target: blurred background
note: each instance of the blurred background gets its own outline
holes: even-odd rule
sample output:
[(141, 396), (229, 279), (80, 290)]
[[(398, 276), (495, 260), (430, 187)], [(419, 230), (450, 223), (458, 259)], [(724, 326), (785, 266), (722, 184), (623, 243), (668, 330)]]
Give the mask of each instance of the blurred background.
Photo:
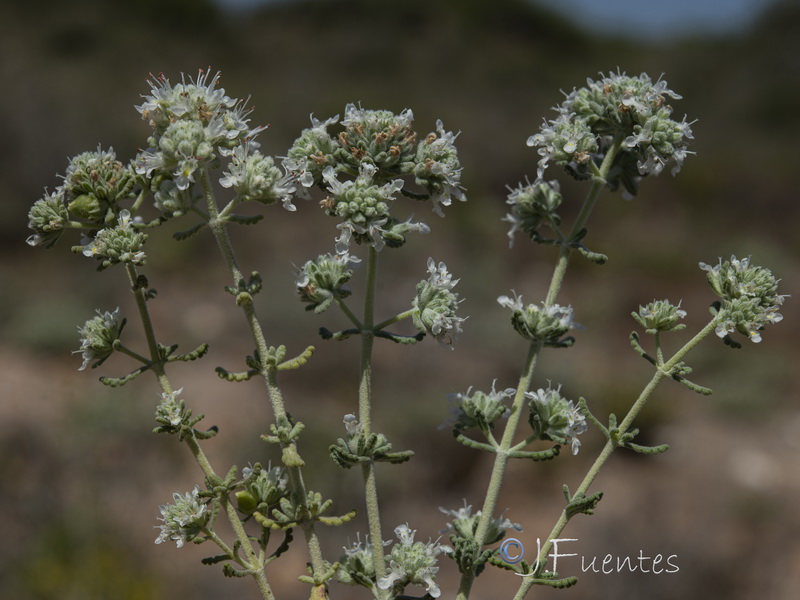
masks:
[[(201, 481), (189, 453), (172, 439), (151, 434), (158, 387), (146, 377), (115, 391), (97, 383), (97, 375), (124, 375), (131, 364), (114, 356), (97, 371), (81, 372), (76, 327), (95, 313), (120, 307), (130, 318), (126, 341), (134, 347), (140, 339), (124, 276), (118, 268), (96, 274), (93, 263), (69, 252), (70, 239), (48, 251), (25, 246), (28, 209), (78, 152), (112, 146), (123, 161), (145, 146), (148, 129), (135, 110), (150, 72), (176, 80), (210, 66), (232, 97), (252, 97), (252, 123), (271, 126), (259, 139), (266, 154), (283, 155), (313, 114), (320, 119), (342, 113), (347, 102), (396, 111), (411, 107), (422, 136), (441, 118), (457, 138), (469, 202), (451, 207), (445, 219), (419, 213), (434, 231), (384, 255), (378, 315), (406, 309), (429, 256), (445, 261), (459, 282), (466, 331), (452, 353), (429, 340), (413, 348), (378, 343), (375, 362), (376, 422), (399, 449), (414, 449), (412, 463), (379, 468), (386, 538), (396, 524), (408, 522), (420, 539), (436, 538), (447, 520), (437, 507), (481, 506), (492, 458), (455, 444), (447, 429), (436, 429), (448, 416), (447, 395), (469, 388), (514, 387), (527, 349), (494, 299), (512, 288), (532, 302), (544, 295), (554, 260), (552, 249), (506, 239), (505, 188), (534, 175), (537, 156), (524, 143), (568, 91), (601, 71), (660, 74), (686, 99), (674, 102), (676, 118), (696, 119), (694, 152), (678, 176), (646, 180), (633, 202), (606, 192), (592, 217), (586, 244), (611, 258), (600, 268), (574, 257), (560, 301), (572, 304), (584, 328), (574, 349), (544, 353), (533, 386), (561, 383), (568, 398), (586, 397), (596, 415), (622, 414), (650, 376), (649, 366), (629, 349), (630, 312), (656, 297), (683, 301), (689, 332), (701, 328), (713, 298), (697, 263), (748, 255), (783, 278), (784, 322), (767, 330), (762, 343), (735, 351), (710, 338), (688, 357), (695, 381), (715, 391), (703, 398), (680, 386), (664, 384), (639, 419), (642, 443), (670, 443), (671, 451), (654, 458), (617, 453), (593, 485), (606, 493), (595, 516), (575, 518), (564, 535), (580, 540), (563, 549), (579, 556), (558, 561), (563, 575), (580, 575), (578, 588), (533, 590), (529, 598), (788, 599), (800, 598), (800, 451), (796, 333), (800, 209), (797, 185), (800, 79), (800, 6), (794, 1), (752, 0), (662, 3), (577, 0), (306, 1), (142, 0), (131, 2), (40, 0), (0, 3), (0, 133), (3, 139), (0, 181), (4, 217), (0, 222), (0, 479), (0, 597), (18, 599), (257, 598), (251, 580), (224, 580), (218, 568), (198, 564), (214, 548), (155, 545), (158, 506)], [(310, 201), (293, 214), (269, 206), (260, 225), (235, 231), (242, 268), (260, 271), (269, 283), (256, 301), (272, 344), (287, 343), (290, 354), (314, 343), (319, 351), (306, 367), (281, 378), (290, 411), (308, 426), (301, 442), (309, 486), (334, 500), (335, 511), (362, 510), (360, 473), (335, 471), (326, 449), (343, 432), (342, 415), (355, 409), (359, 342), (321, 342), (316, 329), (344, 326), (339, 314), (307, 314), (293, 293), (294, 266), (332, 248), (336, 225)], [(168, 226), (150, 236), (146, 272), (160, 296), (150, 305), (161, 340), (187, 350), (207, 341), (210, 356), (171, 371), (191, 406), (222, 432), (205, 446), (217, 471), (279, 457), (259, 439), (271, 419), (259, 382), (227, 384), (212, 373), (217, 364), (236, 371), (252, 348), (243, 321), (222, 288), (229, 282), (207, 234), (176, 244)], [(563, 505), (562, 483), (575, 487), (603, 442), (594, 430), (584, 436), (582, 452), (547, 464), (512, 464), (499, 503), (525, 530), (517, 535), (533, 556), (537, 537), (546, 538)], [(582, 573), (580, 558), (640, 556), (675, 555), (675, 574)], [(304, 572), (305, 550), (301, 539), (269, 574), (281, 600), (308, 597), (295, 578)], [(512, 573), (491, 568), (477, 581), (472, 598), (511, 598), (518, 583)], [(364, 526), (362, 518), (342, 529), (322, 532), (326, 555), (333, 561)], [(564, 180), (566, 222), (586, 189)], [(440, 575), (445, 598), (453, 588), (457, 570), (445, 559)], [(367, 591), (333, 584), (331, 598), (368, 598)]]

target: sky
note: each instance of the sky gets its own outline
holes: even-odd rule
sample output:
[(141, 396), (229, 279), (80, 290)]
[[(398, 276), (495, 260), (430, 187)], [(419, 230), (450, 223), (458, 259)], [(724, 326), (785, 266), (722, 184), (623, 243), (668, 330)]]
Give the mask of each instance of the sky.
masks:
[[(777, 0), (529, 0), (540, 5), (548, 6), (586, 29), (644, 40), (657, 41), (688, 34), (722, 35), (742, 31), (766, 8)], [(299, 0), (214, 0), (220, 5), (236, 9), (248, 9), (269, 4), (293, 2)]]

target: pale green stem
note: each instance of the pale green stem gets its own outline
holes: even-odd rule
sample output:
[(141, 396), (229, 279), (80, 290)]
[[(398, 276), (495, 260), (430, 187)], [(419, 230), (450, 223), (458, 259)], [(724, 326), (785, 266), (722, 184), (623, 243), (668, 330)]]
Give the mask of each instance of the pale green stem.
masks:
[[(219, 215), (215, 196), (207, 172), (202, 172), (201, 180), (209, 214), (208, 224), (216, 240), (220, 251), (231, 273), (233, 281), (233, 288), (237, 289), (244, 278), (236, 260), (232, 244), (223, 219)], [(276, 421), (286, 418), (286, 410), (278, 384), (275, 371), (265, 366), (261, 372)], [(241, 305), (259, 354), (263, 360), (268, 354), (268, 346), (254, 307), (252, 300), (245, 300)], [(314, 576), (325, 572), (325, 564), (313, 522), (306, 522), (302, 527), (305, 535)], [(286, 466), (295, 501), (302, 507), (307, 507), (308, 494), (303, 479), (300, 467)], [(294, 441), (290, 443), (291, 447), (295, 445)]]
[(411, 317), (414, 313), (414, 309), (409, 309), (395, 316), (375, 325), (373, 328), (375, 330), (381, 330), (388, 326), (407, 318)]
[[(622, 141), (617, 140), (609, 149), (599, 169), (598, 179), (594, 181), (566, 241), (571, 241), (586, 224), (600, 192), (605, 185), (605, 179), (621, 146)], [(547, 306), (553, 305), (560, 290), (565, 276), (570, 256), (573, 249), (569, 244), (562, 244), (558, 259), (552, 276), (551, 282), (545, 302)]]
[(334, 295), (334, 299), (337, 304), (342, 311), (355, 326), (359, 330), (363, 329), (362, 323), (358, 319), (355, 315), (349, 308), (341, 297), (337, 295)]
[[(475, 537), (482, 547), (490, 524), (494, 516), (506, 465), (523, 409), (526, 393), (529, 389), (538, 354), (541, 349), (541, 343), (531, 342), (528, 354), (517, 388), (510, 415), (506, 425), (501, 443), (496, 453), (492, 471)], [(585, 226), (601, 190), (605, 185), (605, 179), (621, 146), (621, 140), (616, 140), (609, 149), (597, 173), (596, 177), (565, 242), (570, 242)], [(545, 302), (546, 307), (554, 304), (562, 285), (573, 248), (569, 243), (562, 243), (556, 265), (554, 269)], [(476, 574), (473, 572), (462, 574), (457, 600), (467, 600)]]
[[(668, 362), (659, 364), (652, 378), (642, 391), (618, 427), (618, 436), (624, 435), (649, 399), (656, 387), (665, 377), (669, 377), (671, 369), (690, 351), (703, 339), (714, 330), (723, 314), (718, 314), (709, 323), (678, 351), (673, 356)], [(618, 445), (613, 441), (609, 439), (577, 489), (572, 492), (573, 497), (586, 493), (599, 472)], [(569, 521), (565, 509), (561, 514), (558, 520), (542, 546), (535, 565), (544, 563), (552, 547), (552, 541), (560, 536)], [(525, 577), (522, 582), (514, 600), (522, 600), (534, 583), (534, 577)]]
[[(151, 369), (156, 376), (163, 392), (167, 394), (172, 393), (172, 387), (167, 377), (163, 361), (160, 355), (159, 349), (146, 301), (144, 290), (137, 285), (138, 275), (134, 266), (130, 263), (126, 263), (126, 268), (132, 287), (132, 291), (136, 300), (150, 355)], [(247, 560), (246, 564), (240, 563), (244, 567), (252, 572), (264, 600), (274, 600), (274, 596), (268, 582), (261, 563), (255, 553), (251, 545), (242, 523), (230, 501), (227, 494), (223, 494), (218, 498), (223, 507), (245, 554)], [(191, 451), (207, 480), (214, 480), (219, 479), (193, 434), (191, 437), (184, 437), (184, 441)], [(219, 546), (231, 556), (228, 546), (223, 544)]]
[(144, 331), (150, 357), (151, 369), (157, 378), (160, 386), (165, 393), (171, 393), (172, 389), (166, 376), (164, 366), (160, 354), (148, 308), (144, 289), (139, 286), (137, 269), (131, 262), (125, 262), (126, 271), (131, 285), (131, 290), (134, 296)]
[[(366, 289), (365, 293), (359, 385), (359, 422), (364, 436), (371, 434), (372, 376), (372, 354), (374, 339), (373, 326), (378, 254), (376, 250), (370, 246), (368, 256)], [(370, 461), (361, 465), (365, 488), (365, 496), (368, 524), (373, 552), (373, 561), (377, 580), (385, 575), (385, 563), (375, 468), (374, 462)], [(388, 593), (380, 589), (379, 596), (386, 597)]]

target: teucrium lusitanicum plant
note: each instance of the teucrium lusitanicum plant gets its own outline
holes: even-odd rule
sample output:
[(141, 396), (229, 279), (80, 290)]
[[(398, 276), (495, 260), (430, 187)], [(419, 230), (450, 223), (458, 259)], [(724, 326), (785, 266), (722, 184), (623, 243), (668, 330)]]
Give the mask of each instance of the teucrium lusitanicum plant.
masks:
[[(668, 448), (636, 444), (633, 422), (659, 382), (668, 377), (703, 395), (711, 391), (689, 380), (684, 355), (712, 331), (733, 348), (742, 345), (731, 336), (739, 333), (758, 343), (765, 325), (778, 322), (783, 298), (770, 271), (735, 256), (714, 266), (699, 263), (719, 300), (712, 304), (710, 322), (667, 359), (661, 334), (682, 331), (686, 310), (667, 300), (654, 300), (631, 314), (653, 342), (644, 345), (635, 331), (629, 336), (633, 349), (650, 363), (655, 373), (621, 421), (612, 413), (605, 424), (589, 410), (586, 399), (567, 400), (557, 382), (532, 391), (534, 368), (543, 348), (566, 349), (576, 342), (573, 307), (556, 302), (573, 251), (600, 265), (609, 257), (584, 246), (589, 217), (603, 189), (637, 195), (642, 179), (670, 167), (674, 175), (689, 154), (690, 122), (673, 120), (670, 101), (681, 98), (661, 79), (612, 73), (571, 92), (528, 143), (540, 154), (536, 179), (508, 189), (509, 239), (521, 236), (556, 248), (556, 263), (546, 297), (527, 305), (516, 292), (497, 299), (510, 313), (511, 328), (526, 341), (526, 357), (516, 387), (472, 390), (452, 395), (454, 439), (466, 446), (495, 455), (482, 508), (441, 509), (449, 518), (441, 532), (450, 542), (418, 541), (408, 523), (395, 526), (396, 541), (385, 537), (376, 472), (380, 463), (406, 463), (414, 451), (396, 449), (375, 424), (394, 417), (388, 414), (373, 415), (373, 350), (376, 339), (409, 346), (429, 336), (451, 350), (464, 326), (455, 280), (444, 262), (428, 258), (426, 275), (407, 294), (407, 310), (376, 318), (380, 253), (394, 251), (432, 228), (410, 215), (424, 203), (439, 217), (455, 200), (466, 200), (455, 135), (437, 121), (433, 132), (418, 134), (411, 109), (396, 113), (347, 104), (343, 118), (312, 119), (280, 161), (261, 153), (257, 138), (265, 128), (251, 126), (245, 103), (225, 95), (217, 76), (202, 71), (173, 85), (164, 76), (154, 77), (138, 111), (152, 129), (147, 148), (126, 164), (111, 149), (86, 152), (69, 161), (61, 185), (34, 204), (29, 213), (30, 245), (52, 247), (69, 228), (83, 233), (73, 251), (98, 261), (98, 269), (124, 268), (145, 335), (146, 349), (139, 351), (124, 346), (121, 310), (99, 313), (80, 327), (82, 368), (99, 366), (116, 351), (133, 359), (137, 368), (120, 377), (101, 377), (105, 385), (123, 386), (144, 372), (154, 373), (161, 388), (154, 432), (174, 435), (189, 448), (203, 472), (203, 482), (189, 492), (173, 494), (173, 503), (162, 506), (157, 542), (213, 542), (221, 551), (203, 562), (222, 565), (225, 575), (254, 578), (264, 599), (278, 598), (268, 578), (270, 566), (295, 541), (294, 529), (301, 529), (308, 550), (309, 571), (298, 578), (311, 586), (310, 598), (327, 598), (332, 581), (368, 588), (376, 599), (414, 598), (407, 589), (425, 589), (422, 598), (469, 598), (475, 578), (490, 564), (522, 574), (516, 598), (523, 598), (534, 583), (565, 588), (578, 581), (546, 569), (551, 545), (574, 515), (592, 513), (603, 495), (588, 488), (612, 452), (620, 447), (650, 455)], [(358, 468), (363, 476), (368, 534), (345, 546), (341, 557), (322, 557), (319, 526), (342, 526), (354, 518), (355, 512), (333, 512), (333, 502), (307, 486), (303, 469), (309, 457), (299, 451), (304, 425), (290, 416), (278, 381), (278, 372), (304, 367), (314, 352), (313, 346), (289, 355), (286, 346), (268, 344), (252, 299), (265, 285), (257, 271), (245, 276), (236, 259), (229, 230), (232, 224), (255, 224), (262, 218), (237, 214), (236, 208), (249, 201), (296, 211), (294, 199), (314, 196), (335, 223), (332, 251), (307, 261), (296, 272), (296, 292), (307, 309), (319, 315), (338, 306), (350, 325), (335, 332), (321, 326), (321, 338), (338, 342), (360, 336), (357, 400), (343, 419), (344, 435), (329, 445), (332, 468)], [(261, 462), (220, 474), (211, 467), (200, 442), (217, 434), (217, 428), (202, 429), (188, 404), (193, 391), (173, 387), (173, 363), (199, 359), (207, 353), (206, 343), (185, 354), (159, 340), (147, 304), (157, 296), (141, 269), (156, 258), (145, 254), (148, 232), (177, 217), (190, 221), (174, 238), (181, 240), (208, 228), (232, 277), (225, 287), (248, 323), (255, 349), (239, 371), (216, 367), (217, 376), (234, 383), (261, 377), (273, 417), (261, 439), (278, 447), (281, 465), (263, 467)], [(498, 496), (509, 459), (551, 460), (565, 443), (575, 455), (590, 424), (606, 439), (604, 447), (575, 491), (564, 485), (565, 507), (534, 561), (508, 564), (494, 545), (520, 526), (497, 511)], [(558, 180), (547, 178), (555, 166), (590, 187), (572, 226), (564, 229), (559, 211), (563, 201)], [(435, 579), (446, 555), (462, 575), (458, 589), (444, 593)], [(350, 283), (358, 266), (365, 281), (359, 307), (354, 307)], [(223, 539), (215, 525), (223, 514), (233, 528), (233, 539)], [(215, 182), (231, 197), (223, 207), (217, 203)], [(395, 326), (408, 319), (416, 334), (400, 333)]]

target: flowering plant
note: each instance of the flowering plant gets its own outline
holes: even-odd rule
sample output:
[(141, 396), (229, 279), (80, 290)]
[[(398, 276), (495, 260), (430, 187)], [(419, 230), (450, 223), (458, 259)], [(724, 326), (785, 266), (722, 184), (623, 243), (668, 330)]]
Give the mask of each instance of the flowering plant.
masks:
[[(281, 160), (262, 154), (257, 138), (266, 128), (249, 125), (250, 109), (219, 87), (219, 75), (201, 72), (174, 85), (163, 75), (150, 80), (150, 90), (137, 110), (152, 129), (147, 148), (125, 163), (111, 149), (86, 152), (70, 160), (61, 185), (35, 202), (29, 212), (30, 245), (51, 248), (69, 228), (84, 233), (73, 251), (98, 261), (98, 270), (122, 265), (145, 333), (146, 349), (140, 352), (124, 345), (121, 309), (99, 313), (79, 328), (83, 369), (99, 367), (115, 351), (129, 356), (138, 366), (126, 375), (99, 379), (108, 386), (124, 386), (146, 371), (155, 375), (162, 392), (155, 411), (156, 432), (174, 436), (188, 447), (202, 471), (202, 482), (162, 507), (157, 542), (214, 543), (221, 552), (203, 561), (222, 565), (225, 575), (253, 578), (265, 600), (282, 596), (268, 576), (273, 565), (295, 540), (293, 530), (301, 530), (308, 550), (309, 572), (298, 577), (310, 587), (310, 599), (349, 594), (335, 590), (333, 582), (365, 587), (378, 600), (440, 597), (443, 593), (436, 574), (449, 565), (461, 573), (458, 588), (444, 597), (469, 598), (475, 579), (490, 565), (522, 575), (515, 598), (523, 599), (534, 584), (568, 588), (578, 580), (548, 567), (552, 546), (573, 516), (593, 513), (603, 494), (589, 490), (598, 472), (618, 447), (649, 455), (668, 449), (636, 443), (633, 422), (661, 380), (670, 378), (703, 395), (711, 391), (687, 379), (686, 354), (711, 332), (736, 349), (738, 333), (758, 343), (766, 326), (781, 321), (778, 281), (769, 270), (735, 257), (713, 266), (699, 263), (719, 300), (711, 305), (711, 320), (670, 357), (666, 356), (661, 334), (682, 331), (686, 310), (667, 300), (650, 301), (631, 316), (654, 339), (648, 352), (636, 332), (630, 334), (631, 347), (655, 369), (651, 379), (621, 421), (612, 413), (605, 424), (591, 411), (587, 399), (565, 399), (558, 383), (532, 392), (535, 365), (544, 348), (567, 348), (575, 344), (573, 307), (557, 303), (569, 262), (574, 253), (603, 265), (609, 257), (586, 247), (587, 223), (603, 189), (636, 196), (645, 177), (658, 175), (668, 166), (675, 175), (690, 154), (691, 122), (674, 120), (668, 101), (681, 99), (664, 80), (613, 72), (572, 91), (528, 142), (540, 155), (536, 178), (510, 190), (507, 199), (510, 243), (519, 235), (556, 249), (556, 263), (545, 298), (527, 305), (518, 294), (498, 296), (498, 304), (511, 311), (511, 328), (527, 342), (526, 357), (516, 386), (454, 394), (451, 424), (456, 442), (493, 455), (493, 466), (481, 508), (440, 509), (449, 518), (441, 532), (446, 541), (415, 541), (416, 531), (406, 522), (394, 527), (396, 541), (384, 537), (376, 475), (378, 463), (405, 463), (413, 457), (413, 450), (397, 450), (375, 424), (388, 415), (374, 415), (372, 357), (377, 339), (412, 346), (429, 336), (451, 351), (466, 327), (455, 279), (444, 263), (428, 258), (426, 275), (408, 294), (409, 308), (382, 320), (375, 318), (379, 255), (401, 247), (432, 227), (404, 215), (403, 200), (425, 206), (441, 218), (456, 200), (466, 201), (455, 135), (438, 120), (433, 131), (419, 136), (411, 109), (398, 114), (347, 104), (343, 118), (312, 119)], [(337, 332), (321, 327), (321, 338), (333, 341), (361, 338), (358, 399), (343, 420), (345, 434), (328, 445), (333, 468), (358, 468), (363, 476), (368, 533), (337, 556), (323, 556), (320, 538), (325, 527), (345, 527), (357, 512), (334, 513), (334, 502), (307, 485), (303, 470), (310, 457), (300, 450), (304, 424), (291, 416), (277, 379), (279, 372), (303, 367), (313, 356), (313, 346), (288, 359), (285, 345), (268, 345), (253, 299), (265, 286), (257, 271), (245, 277), (234, 252), (230, 226), (256, 224), (261, 218), (236, 213), (240, 204), (255, 202), (296, 211), (295, 200), (316, 195), (325, 214), (336, 219), (333, 250), (303, 263), (296, 275), (296, 294), (317, 315), (338, 307), (350, 324)], [(218, 432), (197, 427), (204, 416), (192, 414), (172, 363), (201, 359), (209, 347), (204, 343), (186, 354), (160, 341), (148, 305), (157, 297), (142, 270), (152, 258), (144, 250), (150, 232), (175, 218), (191, 221), (175, 238), (180, 241), (208, 228), (231, 275), (226, 288), (245, 317), (256, 349), (241, 372), (216, 367), (216, 375), (233, 383), (260, 377), (274, 417), (262, 439), (278, 449), (277, 467), (257, 459), (247, 468), (215, 472), (201, 443)], [(553, 460), (565, 443), (575, 456), (590, 425), (606, 440), (601, 451), (574, 492), (564, 486), (566, 505), (534, 561), (512, 561), (496, 544), (521, 527), (498, 511), (498, 497), (509, 459)], [(563, 200), (559, 181), (547, 178), (556, 166), (590, 188), (572, 226), (564, 229), (558, 212)], [(349, 283), (356, 267), (365, 260), (366, 284), (360, 311), (353, 308)], [(410, 318), (417, 334), (397, 334), (393, 325)], [(216, 526), (219, 516), (229, 520), (234, 539), (226, 539)], [(220, 187), (232, 196), (223, 207), (216, 200)], [(406, 588), (424, 588), (423, 596), (411, 596)], [(148, 202), (158, 213), (148, 219)]]

